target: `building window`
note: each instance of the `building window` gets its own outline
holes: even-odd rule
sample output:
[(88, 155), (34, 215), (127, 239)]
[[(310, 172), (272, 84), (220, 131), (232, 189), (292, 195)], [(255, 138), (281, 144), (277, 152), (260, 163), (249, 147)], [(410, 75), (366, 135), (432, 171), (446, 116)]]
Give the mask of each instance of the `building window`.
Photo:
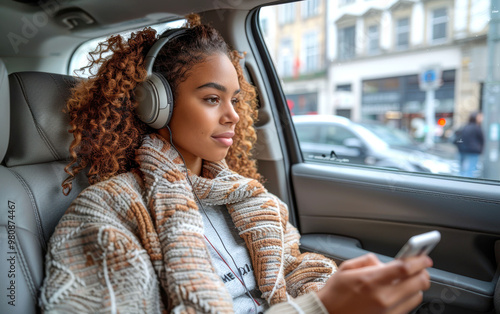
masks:
[(279, 71), (281, 76), (284, 77), (291, 77), (293, 73), (293, 44), (291, 39), (290, 38), (286, 38), (281, 40), (280, 45)]
[(286, 95), (288, 107), (292, 115), (296, 115), (317, 114), (318, 112), (318, 95), (317, 91), (312, 93), (294, 94), (288, 94)]
[(279, 7), (279, 19), (280, 25), (288, 24), (293, 22), (295, 19), (295, 3), (289, 3), (283, 5)]
[(355, 3), (355, 0), (339, 0), (339, 7)]
[(319, 0), (307, 0), (309, 1), (302, 2), (302, 6), (301, 8), (302, 14), (302, 18), (307, 18), (315, 16), (319, 14)]
[(396, 25), (396, 49), (399, 50), (404, 50), (409, 48), (409, 33), (410, 31), (409, 18), (402, 18), (397, 20)]
[(338, 29), (338, 58), (341, 60), (352, 59), (355, 55), (355, 26), (346, 27)]
[(373, 25), (368, 27), (368, 47), (367, 45), (368, 50), (368, 54), (373, 55), (379, 53), (380, 49), (379, 44), (379, 26), (377, 25)]
[(337, 85), (335, 89), (337, 91), (346, 91), (351, 92), (352, 90), (352, 85), (350, 84), (343, 84), (341, 85)]
[(305, 73), (317, 71), (319, 67), (320, 49), (319, 45), (318, 34), (317, 32), (311, 32), (305, 34), (303, 38), (304, 44), (304, 59), (305, 63), (304, 70)]
[(448, 23), (447, 8), (440, 8), (432, 11), (431, 28), (431, 33), (432, 31), (431, 37), (432, 43), (437, 43), (445, 41), (447, 36), (447, 25)]
[(336, 115), (341, 116), (346, 118), (351, 119), (351, 114), (352, 110), (350, 109), (336, 109)]

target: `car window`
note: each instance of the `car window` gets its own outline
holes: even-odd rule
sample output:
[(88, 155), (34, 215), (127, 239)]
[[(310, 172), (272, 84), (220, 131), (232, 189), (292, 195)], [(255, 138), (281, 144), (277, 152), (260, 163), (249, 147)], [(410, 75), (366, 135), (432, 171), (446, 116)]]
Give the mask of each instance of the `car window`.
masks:
[(326, 133), (326, 142), (327, 144), (338, 145), (344, 145), (345, 141), (348, 139), (352, 138), (356, 138), (356, 136), (350, 131), (341, 126), (335, 126), (331, 125), (326, 127), (327, 132)]
[(379, 137), (388, 144), (392, 146), (410, 147), (416, 143), (412, 139), (409, 134), (402, 131), (398, 129), (379, 124), (372, 124), (366, 123), (361, 125)]
[[(82, 77), (88, 77), (93, 69), (86, 69), (82, 71), (79, 70), (89, 65), (89, 53), (95, 50), (98, 46), (98, 44), (106, 40), (110, 36), (105, 36), (101, 37), (95, 38), (84, 43), (77, 48), (73, 54), (70, 61), (68, 69), (68, 75), (76, 75)], [(185, 22), (184, 18), (179, 20), (171, 21), (163, 23), (148, 26), (154, 29), (160, 34), (166, 30), (170, 28), (180, 27)], [(119, 33), (119, 34), (125, 38), (129, 38), (132, 32), (138, 31), (143, 28), (141, 28)], [(103, 56), (107, 56), (104, 53)]]
[(300, 125), (296, 127), (298, 137), (300, 142), (317, 142), (319, 139), (319, 126), (313, 125)]
[[(299, 5), (288, 4), (263, 7), (259, 13), (261, 32), (281, 81), (289, 113), (292, 116), (305, 162), (332, 162), (332, 165), (339, 166), (328, 154), (334, 147), (313, 148), (309, 129), (298, 126), (305, 123), (320, 123), (326, 130), (327, 142), (333, 145), (346, 145), (345, 139), (354, 134), (371, 148), (366, 152), (369, 163), (356, 165), (373, 167), (390, 164), (393, 169), (483, 180), (500, 180), (500, 114), (494, 107), (500, 99), (500, 85), (495, 78), (500, 71), (493, 61), (500, 52), (493, 41), (496, 30), (488, 27), (494, 13), (489, 0), (474, 1), (467, 5), (451, 0), (381, 1), (308, 0)], [(339, 131), (339, 118), (348, 120), (341, 123), (345, 131)], [(359, 142), (347, 141), (351, 147), (358, 146)], [(343, 162), (355, 163), (352, 158)]]

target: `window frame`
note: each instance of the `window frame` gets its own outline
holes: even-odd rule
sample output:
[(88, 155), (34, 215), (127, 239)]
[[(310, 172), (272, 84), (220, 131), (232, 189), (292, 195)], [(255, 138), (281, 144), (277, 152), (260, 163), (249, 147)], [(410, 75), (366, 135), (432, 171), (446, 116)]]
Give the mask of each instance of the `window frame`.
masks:
[(306, 19), (319, 15), (320, 11), (319, 9), (320, 7), (320, 0), (310, 0), (302, 2), (301, 7), (301, 18)]
[[(366, 54), (369, 55), (375, 55), (380, 53), (381, 52), (380, 41), (380, 25), (378, 24), (369, 24), (367, 28), (367, 37)], [(375, 27), (376, 31), (374, 32), (372, 31)]]
[[(394, 41), (396, 50), (399, 51), (407, 50), (411, 48), (411, 19), (408, 15), (404, 17), (397, 17), (394, 30), (395, 28), (395, 37)], [(407, 41), (406, 45), (401, 45), (399, 41), (400, 35), (401, 35), (406, 33), (406, 37), (405, 35)], [(403, 20), (407, 20), (408, 21), (407, 25), (402, 27), (399, 23)], [(401, 28), (406, 28), (402, 30), (401, 29)]]
[[(338, 46), (337, 53), (337, 58), (340, 60), (348, 60), (356, 58), (356, 24), (352, 25), (344, 26), (337, 28), (337, 48)], [(350, 49), (345, 49), (349, 43), (346, 42), (346, 33), (348, 29), (352, 29), (352, 40), (349, 41), (352, 43)]]
[[(471, 179), (463, 177), (457, 176), (452, 176), (439, 174), (439, 175), (420, 172), (404, 172), (410, 176), (437, 177), (435, 178), (450, 179), (455, 181), (468, 180), (473, 180), (473, 182), (491, 181), (490, 179), (475, 178)], [(338, 27), (343, 29), (347, 28), (352, 27), (354, 34), (356, 34), (355, 30), (358, 25), (354, 24), (341, 23), (342, 27)], [(376, 171), (392, 171), (386, 169), (380, 168), (376, 168), (368, 166), (367, 168), (372, 169)], [(499, 185), (500, 181), (496, 180), (493, 180), (493, 183)], [(424, 13), (429, 12), (428, 8), (424, 8)], [(302, 155), (297, 158), (303, 162)], [(409, 24), (411, 25), (411, 19), (408, 20)], [(349, 165), (341, 165), (341, 167), (348, 166), (349, 168)], [(295, 133), (295, 131), (292, 127), (292, 132)], [(262, 44), (266, 47), (266, 42)], [(334, 164), (326, 163), (330, 165), (334, 166)], [(297, 141), (294, 142), (298, 145)], [(355, 167), (360, 167), (356, 165)], [(423, 39), (425, 40), (425, 36)], [(424, 26), (425, 28), (425, 23)]]
[[(429, 19), (428, 28), (428, 42), (432, 45), (442, 44), (448, 42), (450, 36), (449, 32), (450, 24), (450, 20), (449, 16), (450, 12), (450, 7), (444, 5), (441, 6), (435, 7), (430, 8), (428, 12)], [(434, 37), (435, 32), (434, 31), (436, 26), (440, 26), (444, 24), (444, 36), (436, 39)], [(434, 15), (437, 10), (445, 10), (445, 15), (437, 17), (437, 19)]]
[(293, 3), (288, 3), (284, 4), (278, 8), (278, 21), (281, 26), (293, 23), (296, 19), (296, 8), (295, 3), (291, 2)]
[[(283, 77), (289, 77), (293, 76), (294, 52), (293, 38), (289, 37), (285, 37), (280, 39), (279, 45), (280, 49), (279, 49), (282, 53), (278, 63), (278, 74)], [(289, 60), (289, 65), (288, 63)]]
[(303, 65), (301, 73), (313, 73), (319, 70), (321, 66), (320, 62), (321, 50), (321, 44), (319, 40), (319, 33), (317, 30), (313, 30), (304, 33), (302, 37), (303, 45), (303, 61), (304, 67)]
[[(95, 71), (95, 69), (87, 69), (82, 72), (81, 69), (89, 65), (89, 54), (97, 48), (98, 44), (104, 41), (112, 35), (105, 35), (89, 39), (78, 46), (71, 55), (67, 67), (67, 75), (76, 75), (80, 77), (87, 77), (92, 73), (88, 71)], [(178, 19), (171, 20), (151, 25), (146, 25), (138, 28), (130, 29), (117, 34), (120, 35), (126, 39), (130, 37), (131, 33), (142, 30), (146, 27), (150, 27), (156, 30), (158, 34), (160, 34), (171, 28), (181, 27), (186, 21), (183, 17)], [(85, 62), (83, 59), (85, 56)]]
[(348, 5), (353, 4), (357, 1), (355, 0), (339, 0), (338, 8), (339, 7), (343, 7)]

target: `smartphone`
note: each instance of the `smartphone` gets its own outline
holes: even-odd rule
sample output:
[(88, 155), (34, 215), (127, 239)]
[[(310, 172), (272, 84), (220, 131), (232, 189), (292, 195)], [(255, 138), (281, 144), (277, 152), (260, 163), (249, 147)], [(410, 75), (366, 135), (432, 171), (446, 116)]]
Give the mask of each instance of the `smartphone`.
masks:
[(435, 247), (440, 240), (441, 239), (441, 235), (439, 231), (432, 231), (425, 233), (421, 234), (411, 237), (398, 253), (395, 258), (398, 259), (402, 259), (415, 256), (418, 256), (422, 254), (429, 254), (431, 250)]

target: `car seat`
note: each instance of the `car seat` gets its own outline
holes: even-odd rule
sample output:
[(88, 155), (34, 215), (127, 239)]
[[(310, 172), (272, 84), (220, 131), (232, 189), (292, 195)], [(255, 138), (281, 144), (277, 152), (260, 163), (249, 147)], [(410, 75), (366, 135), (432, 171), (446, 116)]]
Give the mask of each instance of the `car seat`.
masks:
[(75, 77), (39, 72), (24, 72), (10, 74), (7, 81), (7, 73), (3, 63), (0, 67), (0, 172), (0, 241), (0, 313), (39, 313), (38, 302), (39, 290), (44, 278), (44, 259), (48, 241), (62, 215), (79, 192), (88, 185), (84, 175), (78, 175), (73, 184), (73, 189), (69, 196), (63, 196), (61, 184), (66, 177), (64, 170), (69, 154), (68, 149), (73, 137), (68, 132), (70, 119), (62, 111), (70, 94), (70, 88), (77, 82)]

